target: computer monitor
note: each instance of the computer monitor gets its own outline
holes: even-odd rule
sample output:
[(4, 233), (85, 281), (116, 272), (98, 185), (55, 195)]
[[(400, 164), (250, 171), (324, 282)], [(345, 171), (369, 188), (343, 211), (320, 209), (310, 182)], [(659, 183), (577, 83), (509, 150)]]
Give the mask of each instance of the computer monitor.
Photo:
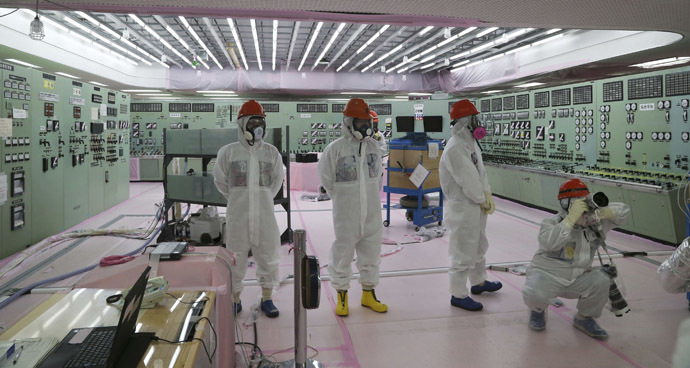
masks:
[(397, 132), (414, 132), (414, 125), (415, 121), (413, 116), (397, 116), (396, 119), (396, 126)]
[(443, 130), (443, 117), (441, 116), (424, 116), (423, 119), (424, 128), (424, 132), (442, 132)]

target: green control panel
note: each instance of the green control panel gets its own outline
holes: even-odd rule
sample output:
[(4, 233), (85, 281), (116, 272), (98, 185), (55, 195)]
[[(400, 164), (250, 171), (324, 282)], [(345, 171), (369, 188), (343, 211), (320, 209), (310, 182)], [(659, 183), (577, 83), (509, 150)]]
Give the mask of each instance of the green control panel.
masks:
[(0, 117), (11, 120), (11, 135), (0, 137), (3, 143), (0, 149), (0, 179), (6, 177), (8, 197), (0, 206), (0, 257), (5, 257), (70, 227), (121, 202), (129, 197), (129, 95), (105, 88), (20, 66), (3, 63), (0, 67), (0, 78), (3, 82)]

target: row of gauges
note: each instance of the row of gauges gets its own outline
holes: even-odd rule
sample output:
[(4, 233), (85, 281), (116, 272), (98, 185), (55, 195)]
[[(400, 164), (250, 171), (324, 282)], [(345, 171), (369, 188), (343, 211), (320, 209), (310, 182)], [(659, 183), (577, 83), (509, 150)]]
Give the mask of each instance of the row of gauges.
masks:
[(625, 136), (627, 140), (642, 140), (643, 138), (643, 133), (641, 132), (626, 132)]
[(576, 134), (581, 134), (579, 133), (586, 134), (593, 134), (594, 130), (595, 129), (591, 126), (587, 127), (583, 126), (582, 128), (578, 126), (576, 126), (575, 130)]
[(31, 91), (31, 87), (29, 83), (23, 83), (15, 81), (8, 80), (4, 80), (4, 87), (6, 88), (10, 88), (28, 91)]
[(652, 137), (652, 140), (655, 141), (670, 141), (672, 136), (671, 132), (653, 132), (651, 133)]
[(599, 107), (600, 111), (600, 112), (604, 113), (605, 112), (607, 113), (611, 111), (611, 109), (610, 105), (603, 105)]
[(590, 109), (589, 110), (583, 109), (582, 111), (578, 110), (575, 110), (574, 115), (576, 117), (585, 117), (590, 116), (588, 117), (593, 117), (594, 113), (594, 110)]
[(4, 98), (10, 99), (14, 99), (30, 101), (31, 97), (30, 93), (26, 93), (7, 90), (5, 90), (4, 93)]

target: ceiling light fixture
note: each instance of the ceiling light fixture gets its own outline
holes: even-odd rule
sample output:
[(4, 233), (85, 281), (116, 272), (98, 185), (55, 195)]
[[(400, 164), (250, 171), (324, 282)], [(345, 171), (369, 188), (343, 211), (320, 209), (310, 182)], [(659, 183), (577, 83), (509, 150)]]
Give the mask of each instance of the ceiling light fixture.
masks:
[(287, 71), (289, 68), (295, 44), (301, 23), (300, 21), (296, 21), (294, 26), (293, 29), (286, 62), (286, 66), (285, 70)]
[(432, 62), (426, 65), (420, 67), (422, 68), (419, 69), (426, 69), (431, 67), (435, 65), (436, 63), (434, 62)]
[[(183, 16), (179, 16), (179, 18), (187, 30), (193, 37), (206, 53), (214, 62), (219, 68), (219, 69), (223, 70), (223, 66), (219, 62), (215, 56), (210, 50), (197, 33), (193, 28)], [(200, 61), (206, 69), (210, 69), (208, 65), (204, 61), (200, 59)]]
[(470, 62), (470, 60), (463, 60), (463, 61), (453, 65), (454, 68), (457, 68)]
[(531, 45), (527, 44), (529, 45), (527, 45), (510, 50), (505, 53), (507, 55), (515, 53), (520, 51), (531, 47)]
[(162, 93), (163, 94), (147, 93), (140, 93), (135, 95), (140, 96), (155, 96), (159, 97), (166, 96), (172, 96), (172, 94), (168, 94)]
[(503, 92), (503, 90), (492, 90), (488, 91), (484, 91), (480, 93), (488, 94), (492, 94), (496, 93)]
[(45, 36), (43, 23), (40, 21), (38, 13), (38, 6), (39, 0), (36, 0), (36, 7), (35, 16), (34, 20), (30, 24), (30, 31), (29, 35), (31, 39), (36, 40), (42, 40)]
[(492, 56), (485, 59), (484, 58), (484, 62), (486, 62), (500, 58), (504, 56), (505, 55), (504, 53), (500, 53)]
[(95, 85), (103, 87), (107, 87), (108, 86), (102, 83), (93, 81), (89, 81), (89, 83)]
[(245, 54), (236, 29), (234, 22), (232, 18), (227, 18), (227, 21), (231, 29), (231, 32), (235, 41), (235, 43), (239, 51), (245, 67), (245, 70), (248, 70), (248, 64), (246, 60)]
[(338, 72), (350, 62), (350, 59), (348, 59), (335, 71)]
[(195, 92), (198, 93), (217, 93), (228, 94), (232, 94), (236, 93), (234, 91), (216, 90), (199, 90)]
[(535, 46), (549, 42), (550, 42), (563, 36), (565, 34), (561, 33), (551, 37), (537, 41), (532, 43), (531, 46)]
[(236, 97), (239, 95), (235, 94), (203, 94), (203, 96), (208, 97)]
[(363, 45), (357, 50), (355, 54), (359, 54), (360, 53), (365, 49), (384, 32), (391, 26), (389, 25), (385, 25), (380, 29)]
[(193, 67), (192, 62), (188, 58), (183, 55), (169, 43), (156, 32), (140, 19), (140, 18), (133, 14), (129, 14), (129, 18), (130, 17), (138, 24), (142, 27), (155, 38), (159, 41), (166, 47), (188, 64)]
[(455, 60), (456, 59), (461, 58), (470, 54), (470, 51), (465, 51), (463, 52), (450, 57), (449, 59), (451, 60)]
[(428, 26), (426, 27), (420, 31), (418, 35), (421, 36), (427, 33), (432, 29), (435, 27), (433, 26)]
[(305, 52), (302, 60), (298, 68), (298, 71), (300, 71), (305, 62), (312, 47), (320, 30), (323, 25), (323, 22), (318, 22), (318, 23), (314, 32), (312, 35), (311, 39)]
[(530, 82), (528, 83), (523, 84), (519, 85), (517, 85), (514, 87), (521, 88), (526, 88), (538, 86), (545, 84), (546, 83), (536, 82)]
[(368, 66), (362, 70), (363, 72), (372, 67), (382, 60), (386, 58), (392, 54), (398, 52), (404, 46), (401, 44), (396, 47), (380, 57), (373, 62)]
[(323, 59), (327, 52), (330, 48), (346, 24), (347, 23), (340, 23), (340, 24), (332, 36), (324, 49), (316, 60), (312, 68), (313, 71), (318, 64)]
[(256, 55), (259, 68), (260, 72), (262, 69), (262, 65), (259, 46), (258, 39), (258, 37), (256, 27), (256, 23), (255, 19), (250, 19), (250, 22), (253, 39), (255, 48)]
[(494, 31), (498, 29), (498, 27), (491, 27), (481, 32), (476, 35), (476, 38), (479, 38)]
[(342, 92), (339, 94), (352, 95), (369, 95), (376, 94), (378, 93), (372, 92)]
[[(324, 69), (324, 71), (328, 70), (328, 69), (345, 51), (349, 49), (349, 47), (360, 34), (367, 28), (368, 24), (361, 24), (350, 36), (346, 42), (341, 46), (339, 50)], [(337, 71), (336, 72), (342, 69), (342, 65)]]
[(61, 72), (55, 72), (55, 74), (70, 78), (77, 79), (81, 79), (81, 78), (67, 73)]
[(277, 44), (277, 40), (278, 20), (273, 20), (272, 47), (273, 52), (272, 53), (272, 70), (275, 71), (276, 61)]
[(409, 95), (407, 96), (430, 96), (433, 94), (431, 93), (423, 93), (411, 92), (407, 94)]
[(558, 28), (556, 29), (551, 29), (545, 33), (547, 34), (545, 35), (549, 35), (559, 31), (560, 31), (562, 30)]
[(673, 58), (668, 58), (651, 61), (632, 65), (629, 66), (633, 67), (637, 67), (649, 69), (650, 68), (655, 68), (668, 66), (682, 64), (690, 62), (690, 57), (671, 57)]
[(144, 90), (130, 89), (128, 90), (122, 90), (122, 92), (135, 93), (139, 92), (142, 93), (147, 93), (158, 92), (162, 92), (159, 90)]
[(18, 64), (29, 67), (34, 68), (40, 68), (42, 67), (31, 64), (30, 63), (15, 59), (7, 58), (5, 60)]

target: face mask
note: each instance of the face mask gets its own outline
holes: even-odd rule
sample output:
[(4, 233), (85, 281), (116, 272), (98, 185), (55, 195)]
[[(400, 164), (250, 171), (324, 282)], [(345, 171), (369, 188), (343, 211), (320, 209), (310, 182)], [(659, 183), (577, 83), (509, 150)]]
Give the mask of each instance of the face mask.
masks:
[(474, 138), (478, 140), (482, 139), (486, 136), (486, 132), (485, 128), (479, 125), (480, 123), (479, 119), (474, 114), (471, 119), (470, 126), (469, 125), (470, 131), (471, 131)]
[[(253, 128), (247, 128), (243, 136), (249, 141), (258, 141), (263, 140), (264, 132), (265, 120), (264, 118), (252, 117), (247, 124), (248, 127), (252, 124)], [(260, 123), (262, 125), (256, 125)]]
[(352, 131), (354, 136), (359, 140), (361, 140), (372, 135), (373, 133), (370, 124), (369, 120), (359, 119), (354, 119), (352, 125), (353, 123)]

